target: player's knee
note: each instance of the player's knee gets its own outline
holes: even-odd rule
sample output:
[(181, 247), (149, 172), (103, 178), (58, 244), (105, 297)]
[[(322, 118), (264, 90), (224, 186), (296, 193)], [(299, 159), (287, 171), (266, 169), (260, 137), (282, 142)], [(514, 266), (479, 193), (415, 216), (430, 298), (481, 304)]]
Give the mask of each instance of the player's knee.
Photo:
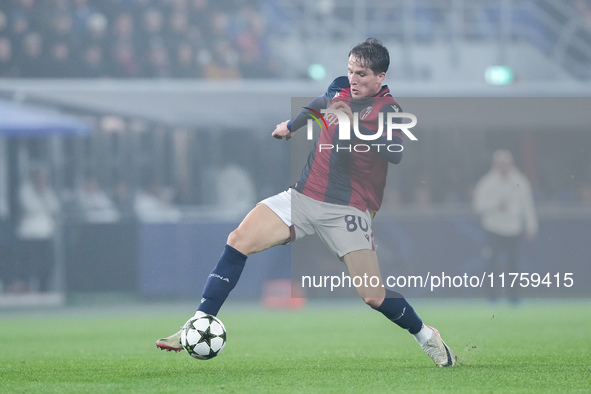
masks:
[(252, 252), (244, 233), (239, 227), (233, 231), (229, 234), (227, 240), (227, 244), (242, 253), (249, 256)]
[(363, 301), (369, 306), (374, 309), (377, 309), (382, 303), (384, 299), (385, 298), (377, 297), (379, 298), (373, 297), (363, 297)]
[(230, 233), (227, 238), (227, 244), (231, 246), (237, 250), (239, 246), (243, 244), (243, 236), (242, 231), (238, 228), (237, 228)]

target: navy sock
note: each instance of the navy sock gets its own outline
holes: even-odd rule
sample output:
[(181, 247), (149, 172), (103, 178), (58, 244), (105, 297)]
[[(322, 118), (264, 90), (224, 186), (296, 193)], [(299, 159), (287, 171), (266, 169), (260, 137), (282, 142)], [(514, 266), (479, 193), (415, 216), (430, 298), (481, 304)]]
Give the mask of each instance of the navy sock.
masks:
[(422, 321), (418, 316), (412, 307), (403, 296), (403, 295), (395, 291), (390, 290), (386, 290), (386, 297), (380, 306), (376, 310), (380, 312), (390, 320), (402, 328), (408, 330), (411, 334), (415, 334), (419, 332), (423, 325)]
[(216, 316), (231, 291), (236, 286), (246, 262), (247, 256), (228, 245), (226, 245), (217, 264), (210, 274), (205, 284), (200, 305), (197, 310)]

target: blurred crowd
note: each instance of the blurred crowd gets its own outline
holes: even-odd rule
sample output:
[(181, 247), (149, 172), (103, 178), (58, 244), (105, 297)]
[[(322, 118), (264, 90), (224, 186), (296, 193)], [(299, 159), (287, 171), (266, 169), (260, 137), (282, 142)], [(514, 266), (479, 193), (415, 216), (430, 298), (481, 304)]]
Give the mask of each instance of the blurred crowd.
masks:
[[(364, 3), (366, 20), (360, 25), (359, 9), (354, 2), (330, 0), (299, 2), (260, 0), (1, 0), (0, 5), (0, 78), (200, 78), (211, 79), (274, 78), (290, 74), (272, 51), (270, 40), (281, 43), (281, 36), (291, 34), (300, 37), (304, 46), (307, 40), (320, 41), (311, 27), (321, 24), (323, 35), (335, 40), (343, 37), (342, 26), (347, 24), (359, 34), (399, 42), (410, 38), (417, 43), (452, 40), (452, 34), (458, 34), (466, 41), (501, 39), (503, 11), (501, 2), (491, 1), (462, 2), (464, 9), (456, 15), (450, 1), (423, 0)], [(584, 27), (571, 34), (578, 39), (588, 41), (591, 27), (591, 0), (570, 0), (558, 7), (545, 7), (542, 0), (512, 0), (510, 13), (511, 39), (526, 39), (545, 53), (551, 53), (556, 43), (556, 29), (566, 29), (574, 18)], [(588, 54), (577, 49), (573, 55), (579, 61), (589, 62)], [(545, 18), (538, 18), (543, 7)]]
[(259, 9), (259, 0), (3, 0), (0, 4), (0, 77), (37, 78), (195, 78), (224, 79), (272, 77), (277, 74), (265, 40), (267, 36), (265, 22)]

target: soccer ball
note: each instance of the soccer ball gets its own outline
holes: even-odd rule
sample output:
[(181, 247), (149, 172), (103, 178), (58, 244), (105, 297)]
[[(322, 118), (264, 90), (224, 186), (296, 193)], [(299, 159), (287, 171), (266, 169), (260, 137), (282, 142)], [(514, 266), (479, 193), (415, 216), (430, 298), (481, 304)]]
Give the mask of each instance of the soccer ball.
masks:
[(199, 311), (195, 316), (188, 320), (181, 332), (181, 346), (193, 357), (200, 360), (208, 360), (218, 355), (222, 350), (226, 343), (226, 331), (222, 322), (216, 317)]

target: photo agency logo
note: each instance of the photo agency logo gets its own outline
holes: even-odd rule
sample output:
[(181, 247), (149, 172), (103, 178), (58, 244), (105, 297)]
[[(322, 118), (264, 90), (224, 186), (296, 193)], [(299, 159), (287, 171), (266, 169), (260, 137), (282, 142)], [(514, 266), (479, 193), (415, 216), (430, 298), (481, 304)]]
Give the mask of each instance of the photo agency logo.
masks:
[[(372, 150), (386, 149), (390, 152), (402, 152), (403, 146), (397, 143), (381, 143), (375, 142), (383, 136), (385, 126), (386, 138), (387, 141), (392, 141), (393, 130), (400, 131), (412, 141), (417, 141), (416, 136), (409, 130), (418, 124), (416, 116), (410, 113), (398, 112), (398, 107), (391, 105), (393, 112), (385, 112), (386, 120), (384, 123), (384, 111), (379, 111), (377, 118), (377, 130), (372, 133), (364, 133), (360, 131), (360, 123), (370, 115), (374, 108), (371, 105), (366, 107), (361, 112), (353, 112), (353, 128), (348, 115), (343, 111), (333, 108), (321, 109), (320, 112), (308, 107), (303, 107), (309, 111), (308, 115), (312, 118), (307, 120), (307, 140), (313, 140), (313, 126), (314, 120), (322, 130), (328, 130), (330, 126), (339, 124), (338, 137), (338, 141), (343, 141), (343, 144), (321, 143), (317, 146), (319, 151), (327, 150), (365, 152)], [(364, 142), (351, 144), (352, 132), (355, 137)], [(404, 123), (405, 118), (408, 122)]]

